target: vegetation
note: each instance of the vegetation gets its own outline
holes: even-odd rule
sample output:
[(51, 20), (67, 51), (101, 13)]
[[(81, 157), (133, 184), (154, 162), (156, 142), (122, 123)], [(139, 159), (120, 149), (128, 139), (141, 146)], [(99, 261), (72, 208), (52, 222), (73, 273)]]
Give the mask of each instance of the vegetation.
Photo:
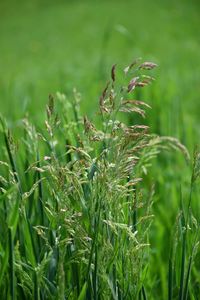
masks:
[[(149, 62), (140, 63), (138, 59), (123, 70), (129, 81), (116, 86), (116, 65), (112, 66), (111, 77), (100, 97), (99, 104), (100, 130), (86, 117), (82, 118), (79, 113), (80, 95), (74, 90), (74, 99), (69, 102), (64, 94), (57, 93), (56, 102), (50, 94), (47, 109), (46, 131), (39, 129), (28, 123), (28, 119), (24, 119), (20, 135), (23, 136), (19, 144), (15, 143), (2, 120), (2, 127), (5, 144), (3, 153), (4, 159), (1, 163), (1, 210), (2, 230), (1, 251), (1, 275), (0, 280), (1, 294), (4, 299), (66, 299), (147, 299), (145, 284), (148, 279), (150, 226), (152, 219), (153, 188), (142, 196), (142, 174), (146, 175), (151, 160), (157, 156), (161, 149), (180, 149), (188, 160), (189, 155), (185, 147), (174, 138), (156, 136), (148, 132), (148, 126), (134, 123), (127, 125), (117, 118), (120, 113), (138, 114), (144, 118), (147, 103), (132, 99), (134, 90), (146, 86), (154, 80), (152, 76), (141, 74), (145, 70), (156, 68), (156, 64)], [(200, 173), (199, 164), (199, 155), (197, 152), (194, 162), (189, 203), (186, 212), (184, 204), (177, 218), (177, 228), (174, 234), (169, 261), (169, 299), (173, 299), (173, 295), (179, 293), (179, 299), (187, 299), (191, 269), (198, 245), (198, 223), (190, 211), (193, 186)], [(181, 243), (181, 267), (177, 254), (179, 250), (178, 243)], [(190, 256), (187, 260), (186, 247)], [(59, 109), (57, 114), (54, 101)], [(189, 238), (189, 230), (193, 231)], [(191, 296), (195, 295), (192, 288)]]
[[(0, 4), (0, 42), (1, 46), (0, 101), (0, 261), (0, 299), (49, 299), (53, 298), (80, 299), (164, 299), (198, 299), (200, 292), (199, 222), (200, 218), (199, 185), (199, 151), (197, 145), (200, 137), (199, 124), (199, 1), (176, 0), (176, 2), (155, 0), (97, 1), (29, 1), (2, 0)], [(127, 63), (140, 56), (157, 63), (160, 67), (149, 70), (140, 67), (143, 61), (138, 60), (123, 71), (119, 62)], [(111, 71), (110, 84), (105, 86), (113, 62), (118, 64)], [(45, 114), (46, 98), (50, 92), (49, 103)], [(81, 91), (82, 99), (80, 107), (80, 95), (74, 87)], [(100, 95), (99, 111), (95, 113)]]

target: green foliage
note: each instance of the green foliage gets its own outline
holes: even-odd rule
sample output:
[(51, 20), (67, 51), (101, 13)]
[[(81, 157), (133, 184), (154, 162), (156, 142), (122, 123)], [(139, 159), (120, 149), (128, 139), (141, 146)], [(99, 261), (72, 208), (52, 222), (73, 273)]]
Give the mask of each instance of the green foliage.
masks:
[[(139, 59), (120, 72), (115, 64), (111, 69), (111, 78), (99, 98), (99, 110), (95, 116), (95, 124), (86, 117), (80, 116), (80, 94), (75, 90), (72, 98), (68, 99), (64, 94), (57, 93), (55, 98), (51, 95), (46, 109), (47, 117), (44, 129), (32, 126), (26, 118), (20, 129), (22, 138), (15, 142), (3, 121), (1, 132), (5, 142), (2, 146), (1, 175), (0, 183), (1, 192), (0, 215), (4, 232), (0, 240), (0, 292), (3, 297), (9, 299), (95, 299), (148, 299), (152, 294), (148, 291), (151, 280), (149, 273), (151, 253), (150, 248), (151, 224), (153, 220), (152, 205), (153, 189), (144, 191), (143, 177), (147, 176), (151, 162), (161, 151), (179, 149), (189, 159), (187, 149), (174, 138), (157, 136), (150, 133), (147, 125), (133, 123), (127, 125), (124, 121), (124, 114), (138, 115), (137, 120), (141, 120), (149, 106), (145, 102), (133, 99), (134, 91), (152, 83), (154, 77), (144, 74), (157, 66), (150, 62), (141, 63)], [(184, 204), (178, 219), (177, 231), (172, 247), (169, 268), (169, 299), (173, 299), (179, 288), (179, 299), (187, 300), (188, 294), (192, 295), (190, 280), (192, 266), (198, 245), (198, 223), (191, 213), (192, 191), (187, 210)], [(199, 153), (195, 157), (191, 185), (191, 192), (199, 174)], [(182, 253), (181, 265), (178, 257), (179, 249)], [(181, 247), (176, 245), (181, 243)]]
[[(10, 276), (12, 269), (8, 266), (11, 260), (10, 247), (14, 246), (14, 271), (18, 281), (14, 279), (13, 283), (17, 285), (20, 299), (29, 299), (45, 286), (45, 297), (49, 298), (55, 293), (55, 285), (52, 281), (55, 276), (57, 252), (49, 249), (49, 255), (45, 256), (46, 251), (43, 246), (46, 242), (49, 224), (53, 231), (57, 228), (57, 216), (54, 209), (59, 198), (56, 194), (53, 209), (51, 201), (45, 201), (48, 197), (52, 199), (51, 193), (47, 193), (54, 179), (44, 175), (48, 172), (44, 162), (48, 163), (48, 156), (54, 148), (59, 161), (69, 163), (75, 155), (69, 146), (80, 147), (77, 137), (77, 131), (82, 135), (83, 122), (82, 118), (78, 129), (73, 123), (79, 115), (78, 107), (67, 108), (73, 86), (78, 87), (83, 96), (81, 111), (87, 113), (89, 119), (93, 116), (98, 131), (102, 131), (101, 118), (93, 114), (97, 102), (97, 98), (106, 81), (108, 70), (114, 62), (131, 61), (133, 57), (143, 56), (160, 64), (156, 72), (157, 81), (147, 89), (135, 89), (135, 100), (146, 99), (153, 110), (140, 105), (138, 112), (143, 113), (143, 108), (147, 109), (147, 118), (142, 122), (146, 126), (150, 126), (152, 132), (164, 136), (161, 146), (161, 138), (155, 137), (153, 143), (159, 143), (159, 147), (144, 148), (136, 167), (143, 171), (143, 181), (137, 184), (134, 194), (134, 211), (132, 219), (133, 229), (137, 231), (137, 219), (146, 214), (153, 215), (149, 221), (144, 219), (149, 235), (145, 258), (148, 262), (141, 275), (141, 282), (145, 282), (145, 287), (140, 283), (139, 298), (146, 296), (149, 299), (176, 299), (181, 295), (188, 295), (188, 299), (199, 299), (200, 291), (200, 263), (199, 248), (195, 246), (199, 240), (198, 227), (200, 216), (198, 169), (198, 162), (193, 170), (191, 198), (188, 191), (191, 179), (191, 171), (180, 154), (170, 151), (159, 151), (164, 148), (181, 148), (181, 143), (165, 136), (177, 137), (191, 151), (200, 138), (199, 121), (200, 102), (199, 67), (200, 54), (199, 47), (199, 1), (178, 0), (174, 1), (147, 0), (101, 1), (62, 1), (30, 1), (1, 0), (0, 5), (0, 40), (1, 48), (0, 63), (1, 67), (0, 80), (0, 111), (6, 118), (8, 123), (0, 133), (0, 237), (0, 285), (6, 287), (0, 291), (0, 298), (6, 299), (6, 293), (11, 292)], [(65, 113), (62, 104), (56, 100), (55, 109), (62, 120), (57, 132), (57, 145), (43, 127), (46, 101), (49, 92), (55, 94), (58, 89), (67, 95), (64, 101)], [(131, 125), (140, 124), (141, 119), (138, 114), (128, 113), (128, 119), (120, 116), (120, 121)], [(96, 174), (99, 160), (92, 163), (87, 171), (90, 181)], [(96, 154), (86, 151), (92, 158), (101, 151), (100, 142), (95, 142)], [(87, 217), (87, 203), (84, 196), (79, 199)], [(74, 282), (80, 278), (76, 264), (73, 264)], [(65, 287), (60, 279), (58, 293), (61, 298)], [(61, 274), (65, 251), (62, 249), (59, 269)], [(141, 202), (149, 204), (150, 213), (140, 206)], [(83, 295), (88, 287), (86, 282), (79, 290)], [(53, 245), (55, 234), (49, 232), (49, 239)], [(9, 241), (9, 231), (11, 227), (13, 242)], [(48, 275), (42, 279), (40, 270)], [(42, 258), (45, 266), (39, 269)], [(52, 126), (56, 119), (47, 122)], [(16, 229), (21, 223), (21, 233)], [(62, 124), (67, 124), (65, 129), (61, 130)], [(87, 185), (83, 193), (89, 193)], [(188, 222), (187, 234), (184, 225)], [(89, 132), (89, 136), (100, 133)], [(159, 152), (159, 158), (152, 160)], [(66, 298), (71, 296), (70, 288)], [(114, 290), (109, 280), (110, 290)], [(34, 268), (30, 265), (29, 260), (34, 264)], [(151, 172), (147, 172), (151, 164)], [(6, 138), (9, 143), (6, 147)], [(44, 271), (46, 265), (50, 266)], [(74, 113), (76, 118), (71, 118)], [(42, 228), (38, 225), (44, 224)]]

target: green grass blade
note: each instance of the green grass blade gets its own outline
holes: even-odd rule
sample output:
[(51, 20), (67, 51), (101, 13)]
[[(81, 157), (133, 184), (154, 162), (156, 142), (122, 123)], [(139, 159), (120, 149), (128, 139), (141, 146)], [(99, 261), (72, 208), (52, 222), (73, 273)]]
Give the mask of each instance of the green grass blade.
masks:
[(1, 265), (0, 280), (0, 285), (1, 287), (4, 277), (4, 276), (6, 272), (9, 259), (9, 245), (7, 244), (4, 250), (3, 261)]
[[(38, 184), (39, 203), (40, 212), (41, 220), (41, 224), (44, 225), (44, 214), (43, 201), (42, 203), (43, 197), (43, 191), (41, 179), (41, 173), (39, 172), (37, 172), (38, 178), (39, 183)], [(38, 162), (37, 167), (40, 168), (40, 161), (39, 152), (37, 152), (37, 160)]]
[(13, 236), (12, 229), (10, 226), (8, 230), (9, 236), (9, 272), (10, 280), (9, 278), (10, 286), (10, 295), (12, 300), (15, 300), (16, 298), (16, 293), (15, 278), (14, 261), (14, 249)]
[(189, 260), (187, 272), (185, 282), (184, 295), (183, 299), (186, 300), (188, 299), (189, 281), (190, 279), (191, 270), (194, 257), (196, 250), (196, 249), (198, 246), (199, 242), (197, 242), (197, 240), (199, 232), (199, 228), (198, 228), (193, 244), (192, 250)]
[(189, 261), (187, 272), (185, 282), (185, 286), (184, 290), (183, 299), (186, 300), (188, 299), (188, 294), (189, 280), (191, 271), (192, 263), (193, 258), (191, 254)]
[(18, 183), (19, 192), (22, 198), (22, 188), (18, 174), (16, 165), (15, 160), (12, 154), (11, 147), (10, 149), (10, 144), (9, 140), (8, 135), (6, 132), (5, 127), (4, 130), (4, 139), (8, 155), (11, 166), (14, 176), (14, 177), (16, 181), (16, 183)]
[(26, 253), (26, 258), (28, 262), (30, 262), (33, 267), (36, 267), (36, 254), (34, 250), (33, 242), (33, 238), (32, 233), (30, 229), (30, 225), (29, 221), (25, 218), (22, 218), (24, 219), (19, 221), (23, 222), (23, 234), (25, 247)]
[(94, 300), (97, 300), (98, 299), (97, 292), (98, 292), (97, 289), (97, 279), (98, 263), (98, 252), (97, 245), (95, 245), (95, 261), (94, 265), (93, 280), (93, 286), (94, 296)]
[(185, 231), (183, 233), (182, 248), (181, 265), (181, 272), (180, 283), (179, 296), (179, 300), (183, 300), (184, 289), (184, 285), (185, 269), (186, 252), (186, 236), (187, 232), (185, 228)]
[(147, 300), (147, 297), (146, 292), (144, 286), (142, 286), (142, 292), (143, 300)]
[(80, 294), (78, 298), (78, 300), (85, 300), (86, 298), (87, 284), (87, 282), (85, 282), (81, 290)]
[(35, 269), (34, 276), (34, 300), (40, 300), (39, 290), (38, 283), (37, 271)]
[(168, 300), (172, 300), (173, 298), (173, 265), (172, 258), (172, 254), (171, 252), (169, 260), (168, 273)]

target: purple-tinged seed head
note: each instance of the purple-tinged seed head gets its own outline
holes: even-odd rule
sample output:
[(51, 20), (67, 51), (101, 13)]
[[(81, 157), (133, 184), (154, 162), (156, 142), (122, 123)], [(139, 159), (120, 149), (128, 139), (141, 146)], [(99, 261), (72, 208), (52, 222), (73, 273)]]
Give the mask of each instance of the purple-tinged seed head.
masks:
[(152, 62), (146, 62), (142, 63), (139, 67), (139, 69), (143, 69), (150, 70), (158, 66), (158, 65)]
[(139, 77), (136, 77), (132, 78), (128, 85), (127, 93), (128, 91), (128, 93), (135, 89), (136, 83), (137, 85), (137, 79), (138, 81)]

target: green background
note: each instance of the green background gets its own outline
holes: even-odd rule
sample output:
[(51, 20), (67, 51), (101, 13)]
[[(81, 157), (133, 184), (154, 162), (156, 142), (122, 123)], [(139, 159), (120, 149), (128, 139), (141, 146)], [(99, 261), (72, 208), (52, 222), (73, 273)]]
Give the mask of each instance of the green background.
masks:
[(27, 110), (38, 120), (46, 103), (48, 94), (58, 91), (70, 92), (74, 86), (82, 93), (84, 110), (90, 113), (96, 108), (98, 97), (109, 75), (111, 66), (116, 63), (123, 67), (137, 57), (141, 57), (145, 60), (152, 60), (159, 64), (159, 68), (156, 72), (157, 83), (151, 88), (146, 100), (157, 110), (159, 122), (159, 131), (165, 134), (172, 134), (181, 137), (183, 126), (189, 134), (185, 136), (188, 144), (192, 146), (193, 140), (199, 137), (198, 120), (200, 109), (199, 98), (200, 86), (199, 82), (200, 76), (200, 53), (199, 49), (200, 41), (199, 27), (200, 7), (198, 1), (158, 1), (139, 0), (134, 1), (22, 1), (18, 2), (10, 1), (1, 1), (0, 8), (0, 70), (0, 104), (1, 112), (11, 120), (22, 117)]

